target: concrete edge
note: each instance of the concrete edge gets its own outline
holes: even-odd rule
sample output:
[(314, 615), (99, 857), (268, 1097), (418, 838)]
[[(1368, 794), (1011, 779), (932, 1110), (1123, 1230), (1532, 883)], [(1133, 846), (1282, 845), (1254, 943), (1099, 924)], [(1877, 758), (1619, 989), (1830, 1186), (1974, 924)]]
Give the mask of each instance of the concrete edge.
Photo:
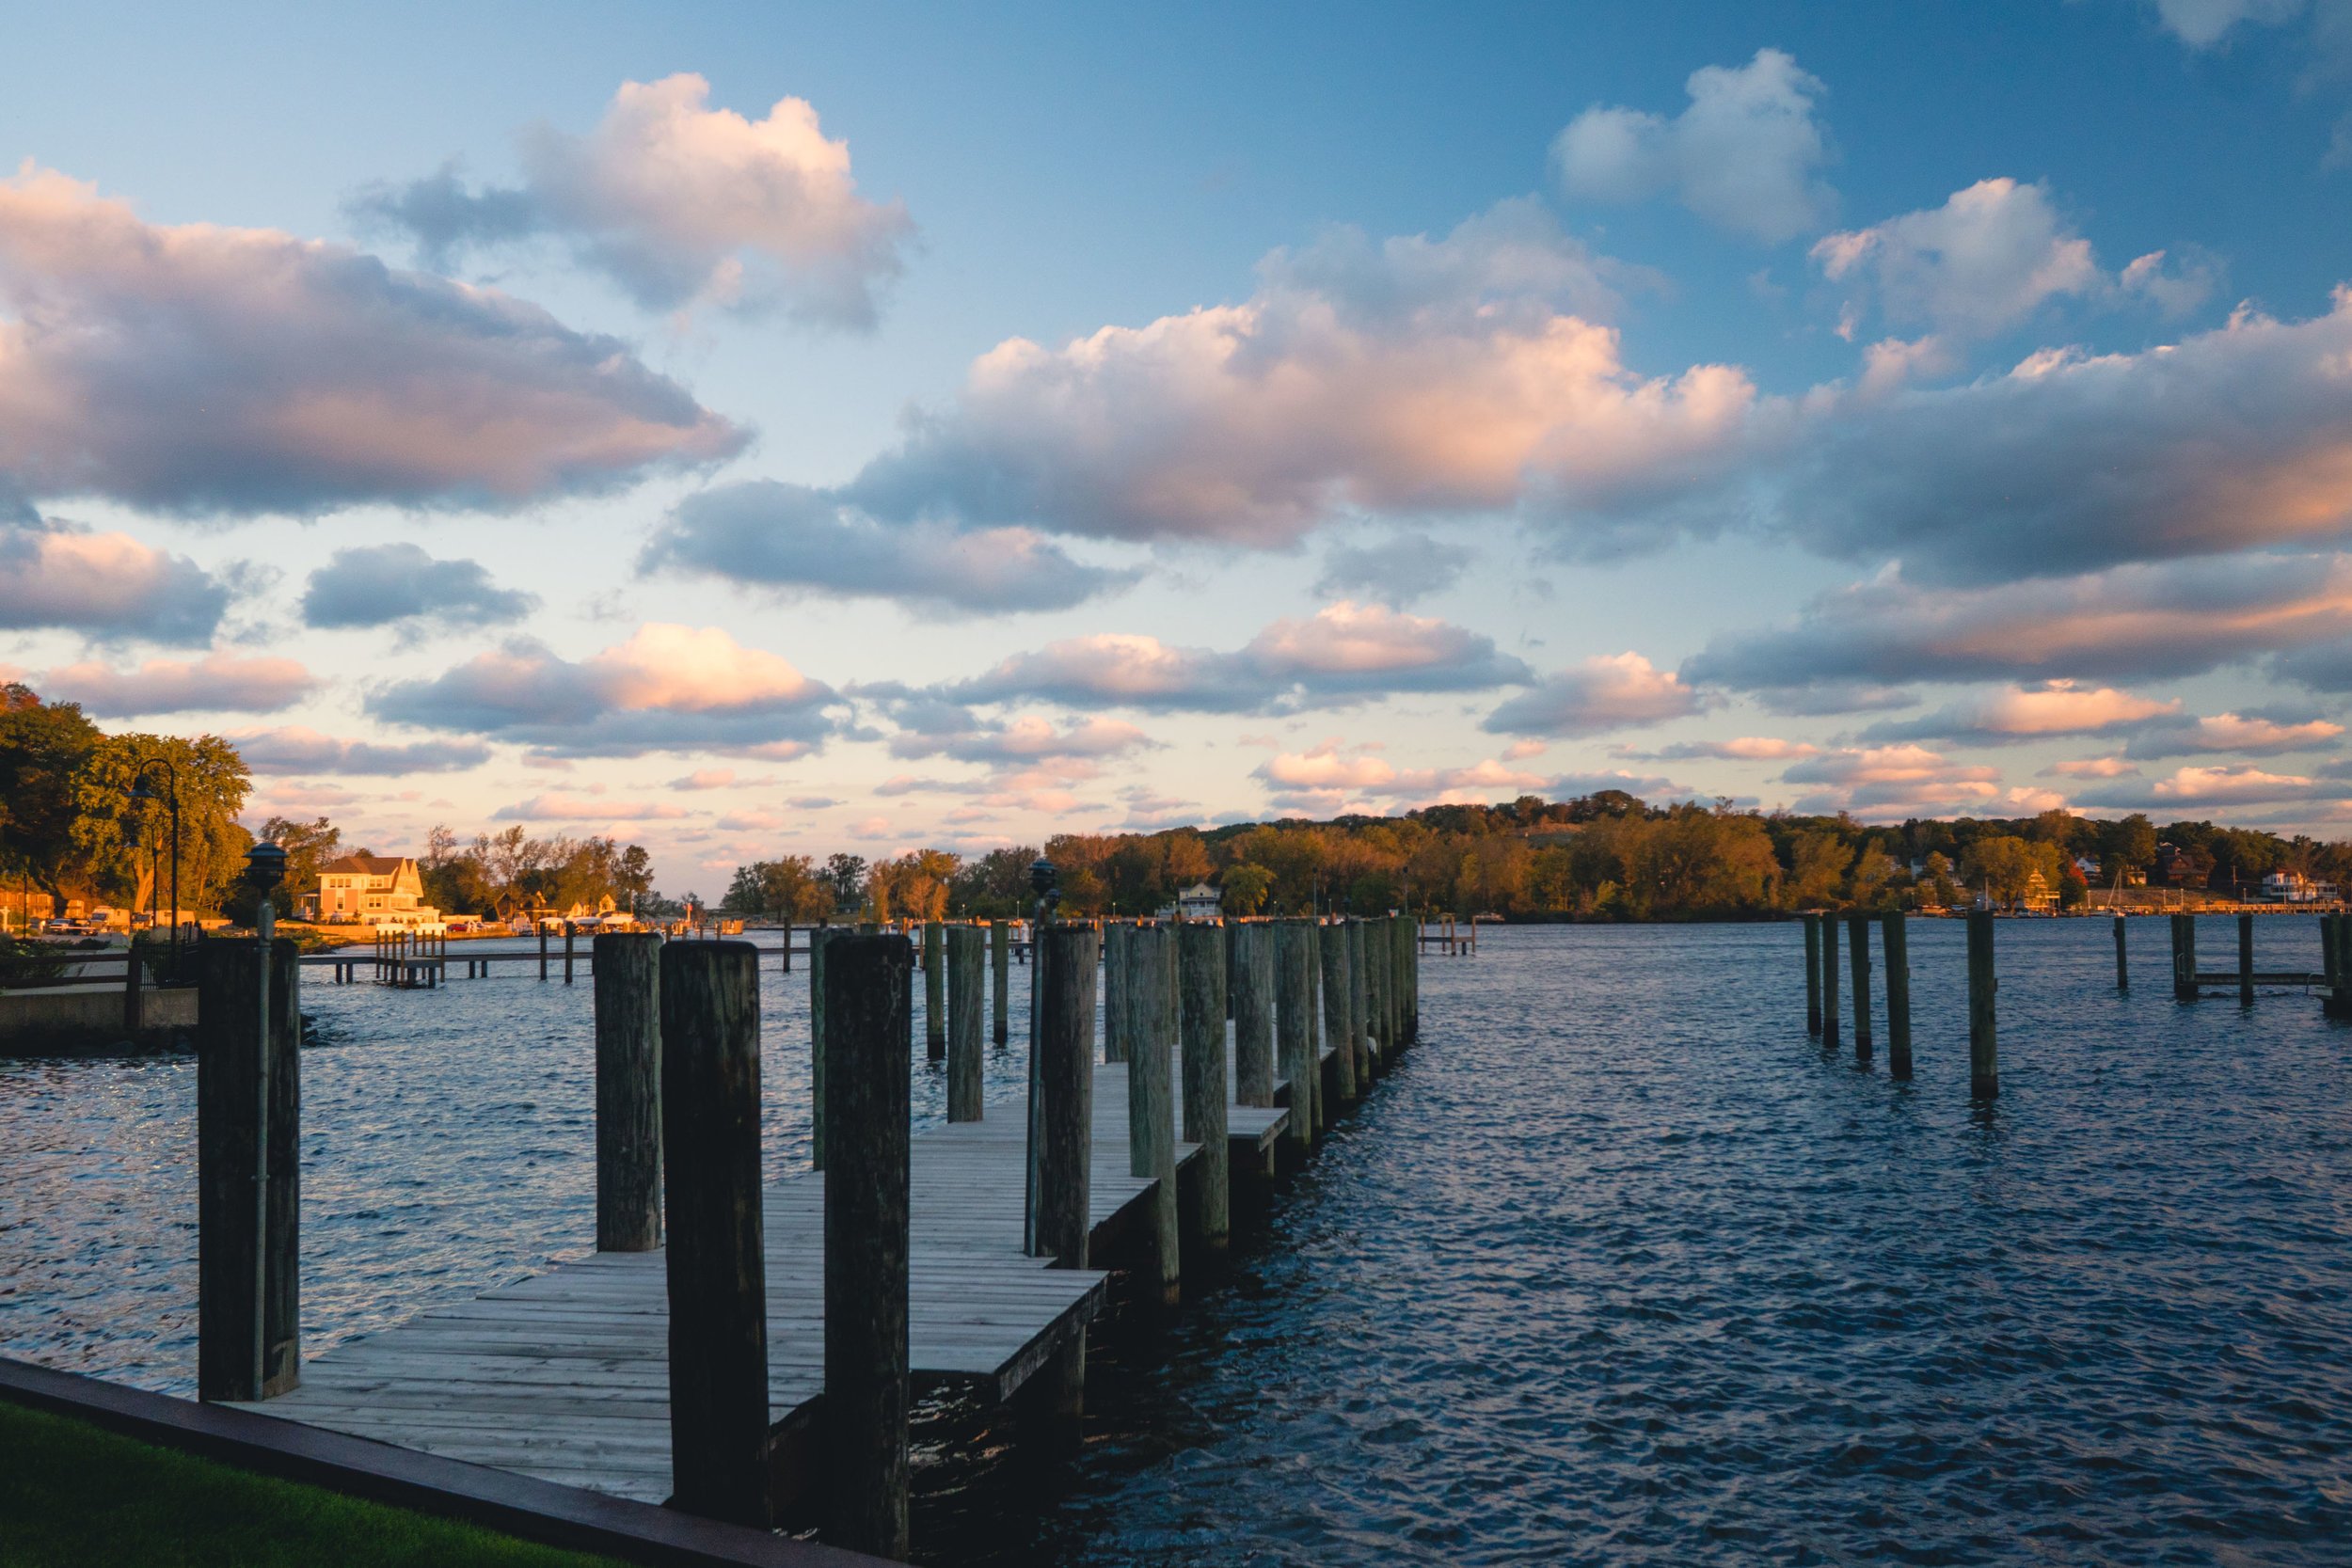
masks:
[(669, 1510), (245, 1411), (204, 1404), (0, 1356), (0, 1401), (78, 1418), (134, 1439), (270, 1476), (471, 1524), (549, 1545), (598, 1553), (633, 1562), (696, 1568), (874, 1568), (882, 1559), (675, 1513)]

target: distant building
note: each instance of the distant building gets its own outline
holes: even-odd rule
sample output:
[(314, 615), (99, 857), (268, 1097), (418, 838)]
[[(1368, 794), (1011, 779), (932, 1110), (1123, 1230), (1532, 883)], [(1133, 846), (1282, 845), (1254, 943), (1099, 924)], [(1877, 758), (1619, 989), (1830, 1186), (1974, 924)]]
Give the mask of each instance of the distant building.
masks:
[(1221, 895), (1218, 889), (1202, 881), (1184, 890), (1179, 894), (1175, 912), (1181, 918), (1186, 920), (1207, 920), (1218, 918), (1221, 908)]
[(2261, 887), (2261, 897), (2267, 901), (2282, 903), (2333, 902), (2337, 895), (2333, 884), (2314, 880), (2298, 872), (2289, 871), (2274, 871), (2264, 878)]
[(2028, 912), (2043, 913), (2055, 911), (2058, 897), (2040, 870), (2036, 869), (2028, 873), (2018, 908)]
[(422, 903), (421, 880), (414, 859), (356, 854), (340, 858), (322, 868), (317, 890), (304, 898), (306, 917), (323, 923), (400, 927), (440, 926), (439, 910)]
[(2174, 845), (2168, 841), (2157, 844), (2153, 880), (2160, 885), (2179, 887), (2201, 887), (2207, 884), (2212, 869), (2211, 862), (2194, 850)]

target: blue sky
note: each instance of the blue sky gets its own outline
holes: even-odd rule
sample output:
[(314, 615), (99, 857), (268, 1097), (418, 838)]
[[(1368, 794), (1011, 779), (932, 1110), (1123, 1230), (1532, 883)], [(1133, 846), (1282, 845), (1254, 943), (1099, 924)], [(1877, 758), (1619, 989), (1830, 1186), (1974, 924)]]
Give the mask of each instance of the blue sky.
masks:
[(2341, 833), (2340, 728), (2352, 681), (2352, 313), (2339, 309), (2352, 155), (2352, 13), (2337, 0), (2045, 0), (1964, 7), (1190, 8), (419, 8), (358, 20), (260, 7), (208, 15), (91, 6), (12, 24), (21, 74), (1, 104), (0, 482), (0, 665), (121, 725), (233, 734), (264, 767), (255, 813), (329, 814), (378, 849), (504, 820), (646, 841), (674, 892), (779, 849), (981, 847), (1064, 832), (1629, 786), (1864, 815), (2135, 808)]

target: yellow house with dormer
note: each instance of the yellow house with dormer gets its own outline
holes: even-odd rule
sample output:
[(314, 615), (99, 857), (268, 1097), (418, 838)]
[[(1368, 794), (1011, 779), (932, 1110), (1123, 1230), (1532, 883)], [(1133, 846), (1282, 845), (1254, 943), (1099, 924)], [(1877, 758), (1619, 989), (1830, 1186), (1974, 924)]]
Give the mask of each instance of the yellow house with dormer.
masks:
[(402, 927), (437, 926), (441, 922), (438, 909), (422, 904), (421, 879), (413, 858), (353, 854), (339, 858), (321, 869), (318, 888), (305, 899), (307, 917), (324, 923)]

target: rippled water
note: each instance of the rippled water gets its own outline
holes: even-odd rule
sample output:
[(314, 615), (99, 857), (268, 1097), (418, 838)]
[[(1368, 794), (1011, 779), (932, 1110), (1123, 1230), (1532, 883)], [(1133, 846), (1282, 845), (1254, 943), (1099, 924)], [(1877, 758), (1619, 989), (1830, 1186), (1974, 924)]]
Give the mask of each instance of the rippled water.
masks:
[[(1423, 1042), (1240, 1236), (1232, 1264), (1165, 1324), (1131, 1313), (1098, 1335), (1086, 1445), (1074, 1457), (1007, 1441), (973, 1414), (930, 1422), (916, 1516), (917, 1555), (939, 1562), (2343, 1562), (2352, 1535), (2352, 1144), (2344, 1032), (2300, 994), (2171, 1003), (2162, 922), (2134, 924), (2137, 990), (2116, 996), (2105, 922), (2001, 925), (2002, 1096), (1988, 1109), (1968, 1101), (1960, 926), (1912, 925), (1916, 1078), (1900, 1085), (1843, 1053), (1828, 1056), (1804, 1035), (1799, 939), (1793, 927), (1486, 930), (1479, 958), (1424, 962)], [(312, 987), (326, 1043), (306, 1053), (306, 1311), (312, 1346), (520, 1271), (590, 1232), (587, 992), (513, 979), (414, 994)], [(0, 1349), (184, 1388), (194, 1351), (188, 1066), (0, 1064)], [(771, 1165), (804, 1151), (799, 976), (770, 979)], [(2264, 966), (2317, 964), (2313, 921), (2259, 921)], [(2212, 922), (2200, 947), (2231, 952), (2228, 925)], [(998, 1093), (1017, 1079), (1017, 1053), (995, 1058)], [(918, 1072), (917, 1101), (936, 1114), (938, 1080)]]

